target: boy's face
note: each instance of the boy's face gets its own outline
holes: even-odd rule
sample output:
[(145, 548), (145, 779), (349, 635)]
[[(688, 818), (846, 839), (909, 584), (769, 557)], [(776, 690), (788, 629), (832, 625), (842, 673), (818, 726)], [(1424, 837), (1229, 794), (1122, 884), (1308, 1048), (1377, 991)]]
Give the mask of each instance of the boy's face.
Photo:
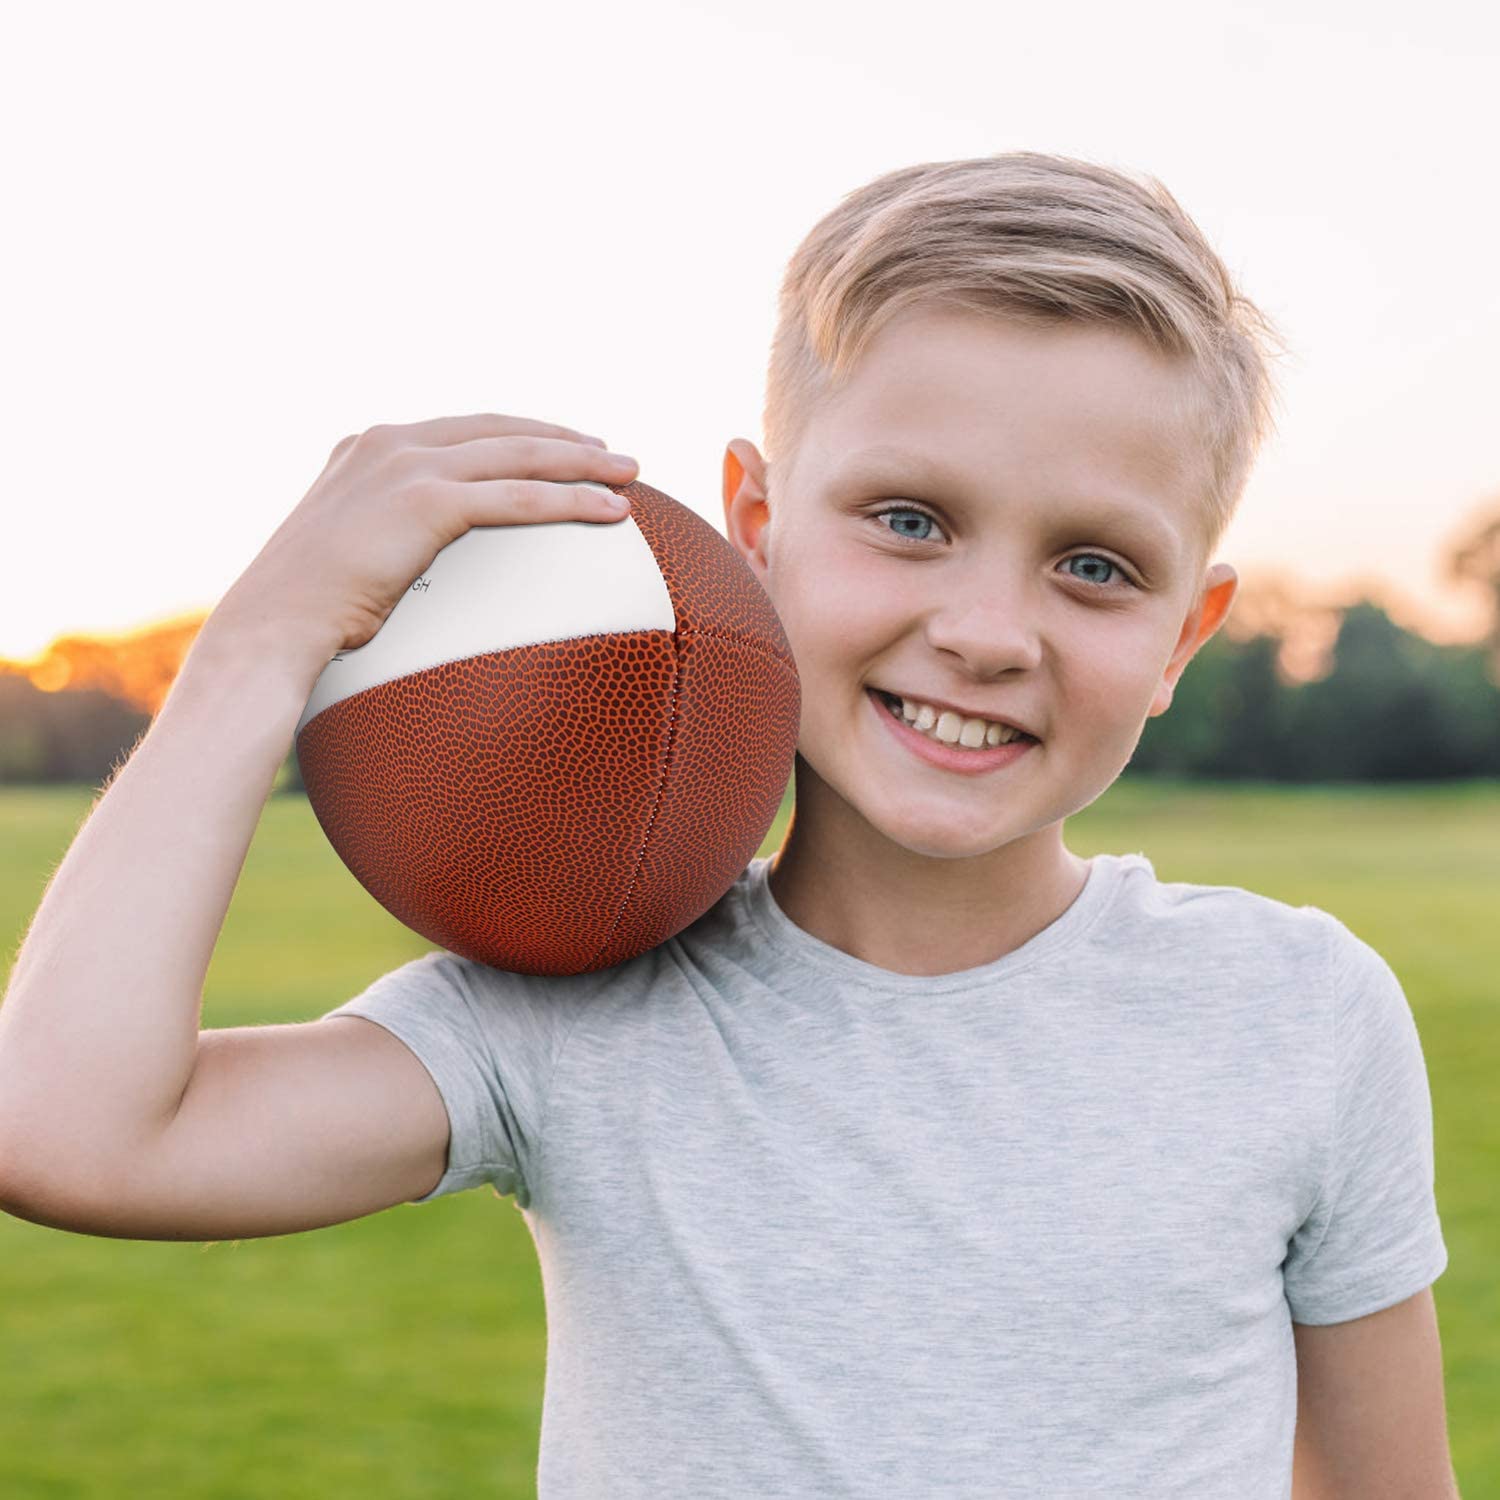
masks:
[[(910, 852), (940, 857), (979, 856), (1034, 833), (1060, 838), (1061, 820), (1098, 798), (1129, 761), (1148, 717), (1165, 711), (1186, 661), (1223, 621), (1237, 582), (1222, 563), (1204, 575), (1200, 482), (1173, 418), (1187, 376), (1130, 334), (1081, 324), (1040, 331), (958, 310), (914, 308), (878, 332), (845, 386), (815, 410), (789, 472), (778, 471), (768, 505), (765, 462), (751, 443), (736, 438), (726, 458), (725, 505), (729, 536), (764, 584), (782, 620), (799, 669), (803, 697), (798, 798), (809, 768), (816, 786)], [(972, 775), (932, 763), (887, 721), (875, 688), (1020, 724), (1039, 739), (1007, 763)]]

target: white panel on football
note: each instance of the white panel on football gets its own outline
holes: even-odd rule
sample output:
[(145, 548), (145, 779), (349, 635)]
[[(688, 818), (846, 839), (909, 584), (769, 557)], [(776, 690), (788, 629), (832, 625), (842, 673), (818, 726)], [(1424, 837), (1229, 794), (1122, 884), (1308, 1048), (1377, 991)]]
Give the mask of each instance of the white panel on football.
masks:
[(399, 601), (373, 638), (362, 646), (337, 654), (322, 671), (296, 728), (296, 734), (319, 712), (354, 693), (443, 663), (522, 645), (607, 633), (652, 629), (673, 632), (677, 626), (671, 600), (654, 553), (631, 516), (617, 522), (566, 521), (472, 528), (443, 549)]

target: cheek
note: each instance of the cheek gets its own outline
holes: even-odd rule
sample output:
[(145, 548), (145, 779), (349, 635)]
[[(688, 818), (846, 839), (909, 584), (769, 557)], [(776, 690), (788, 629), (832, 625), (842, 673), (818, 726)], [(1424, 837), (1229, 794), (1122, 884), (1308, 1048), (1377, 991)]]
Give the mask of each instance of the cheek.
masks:
[(1155, 637), (1140, 636), (1118, 629), (1099, 638), (1094, 649), (1070, 655), (1070, 697), (1099, 722), (1123, 726), (1134, 732), (1145, 714), (1161, 676)]
[(802, 663), (855, 652), (889, 622), (892, 609), (888, 586), (880, 589), (860, 568), (858, 556), (846, 552), (835, 556), (831, 548), (806, 535), (783, 538), (774, 567), (765, 580), (766, 589), (786, 631), (795, 656)]

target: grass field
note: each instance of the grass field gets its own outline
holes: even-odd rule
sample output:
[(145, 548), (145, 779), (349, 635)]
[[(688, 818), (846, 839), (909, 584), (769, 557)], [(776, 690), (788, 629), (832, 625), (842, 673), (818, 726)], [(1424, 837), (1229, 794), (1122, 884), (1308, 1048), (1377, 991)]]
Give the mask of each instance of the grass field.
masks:
[[(482, 1189), (311, 1233), (212, 1245), (117, 1241), (75, 1235), (0, 1216), (0, 1497), (104, 1500), (137, 1493), (167, 1500), (323, 1500), (356, 1492), (378, 1500), (533, 1496), (545, 1347), (543, 1295), (531, 1240), (513, 1203)], [(1221, 787), (1123, 780), (1068, 826), (1076, 853), (1144, 851), (1162, 879), (1236, 885), (1331, 911), (1384, 955), (1403, 982), (1421, 1033), (1434, 1099), (1438, 1200), (1451, 1263), (1434, 1288), (1443, 1336), (1452, 1453), (1465, 1500), (1500, 1496), (1500, 1279), (1493, 1273), (1500, 1232), (1500, 1107), (1500, 783), (1410, 789)], [(267, 805), (206, 980), (205, 1026), (312, 1019), (430, 945), (384, 914), (343, 868), (301, 797)], [(88, 789), (0, 792), (0, 926), (9, 959), (92, 798)], [(761, 852), (779, 844), (786, 807)]]

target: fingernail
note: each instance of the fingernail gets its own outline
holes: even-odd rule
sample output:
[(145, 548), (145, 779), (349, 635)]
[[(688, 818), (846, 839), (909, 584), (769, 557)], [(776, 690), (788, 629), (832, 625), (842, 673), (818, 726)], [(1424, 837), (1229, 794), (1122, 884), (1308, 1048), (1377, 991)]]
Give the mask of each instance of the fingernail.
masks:
[(612, 509), (621, 510), (629, 509), (629, 501), (627, 497), (603, 486), (595, 484), (585, 484), (583, 487), (597, 493)]

